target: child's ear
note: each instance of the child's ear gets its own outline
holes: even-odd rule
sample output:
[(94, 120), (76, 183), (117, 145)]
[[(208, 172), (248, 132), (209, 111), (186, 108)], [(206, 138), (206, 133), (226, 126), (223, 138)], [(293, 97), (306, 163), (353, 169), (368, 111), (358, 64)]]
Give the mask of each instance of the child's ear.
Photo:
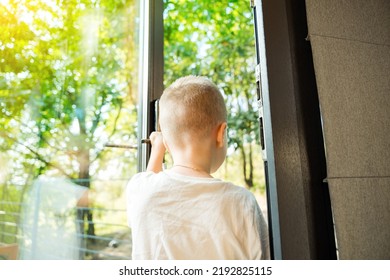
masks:
[(225, 143), (226, 139), (225, 136), (227, 125), (227, 124), (225, 121), (218, 126), (217, 135), (217, 147), (223, 147)]

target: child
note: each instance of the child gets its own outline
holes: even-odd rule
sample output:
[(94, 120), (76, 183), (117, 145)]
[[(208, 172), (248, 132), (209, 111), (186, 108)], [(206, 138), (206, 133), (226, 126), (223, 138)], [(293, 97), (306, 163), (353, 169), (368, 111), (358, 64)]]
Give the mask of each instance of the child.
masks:
[[(226, 123), (227, 115), (223, 98), (217, 87), (205, 77), (188, 76), (179, 79), (165, 90), (159, 101), (160, 111), (159, 121), (161, 132), (153, 132), (150, 137), (152, 149), (147, 171), (134, 175), (127, 187), (128, 211), (129, 224), (132, 229), (133, 259), (269, 259), (268, 236), (267, 226), (254, 196), (245, 189), (212, 177), (210, 174), (216, 171), (225, 160), (227, 143)], [(173, 159), (173, 166), (168, 170), (161, 170), (166, 149)]]

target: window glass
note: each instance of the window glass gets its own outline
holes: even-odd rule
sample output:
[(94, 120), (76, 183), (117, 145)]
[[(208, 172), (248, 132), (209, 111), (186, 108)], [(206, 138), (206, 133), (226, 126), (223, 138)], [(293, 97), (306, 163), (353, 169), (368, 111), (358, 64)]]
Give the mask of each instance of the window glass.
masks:
[(126, 221), (124, 187), (129, 178), (137, 171), (137, 107), (138, 85), (138, 0), (78, 0), (56, 1), (32, 0), (28, 1), (0, 0), (0, 211), (0, 257), (8, 258), (1, 254), (2, 247), (13, 246), (21, 259), (107, 259), (130, 258), (131, 254), (129, 230)]

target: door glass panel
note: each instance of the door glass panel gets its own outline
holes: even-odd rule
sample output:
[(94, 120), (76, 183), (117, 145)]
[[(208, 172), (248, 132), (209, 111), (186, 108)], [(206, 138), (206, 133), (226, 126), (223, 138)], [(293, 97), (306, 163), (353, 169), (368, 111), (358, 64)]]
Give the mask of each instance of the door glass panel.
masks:
[(0, 0), (0, 212), (0, 258), (45, 259), (129, 259), (131, 255), (130, 236), (126, 220), (124, 189), (126, 182), (137, 170), (137, 113), (138, 79), (138, 0), (78, 0), (56, 1), (33, 0), (29, 1)]

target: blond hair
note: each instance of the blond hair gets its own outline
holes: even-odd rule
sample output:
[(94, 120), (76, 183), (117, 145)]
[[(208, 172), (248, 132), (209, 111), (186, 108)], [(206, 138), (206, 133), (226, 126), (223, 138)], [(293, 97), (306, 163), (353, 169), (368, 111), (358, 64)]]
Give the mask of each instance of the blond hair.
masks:
[(178, 79), (166, 89), (160, 99), (159, 105), (160, 107), (160, 127), (165, 139), (170, 142), (176, 142), (181, 140), (185, 134), (190, 135), (195, 140), (207, 136), (208, 133), (220, 123), (226, 122), (227, 117), (226, 108), (223, 97), (217, 86), (205, 77), (199, 76), (187, 76)]

